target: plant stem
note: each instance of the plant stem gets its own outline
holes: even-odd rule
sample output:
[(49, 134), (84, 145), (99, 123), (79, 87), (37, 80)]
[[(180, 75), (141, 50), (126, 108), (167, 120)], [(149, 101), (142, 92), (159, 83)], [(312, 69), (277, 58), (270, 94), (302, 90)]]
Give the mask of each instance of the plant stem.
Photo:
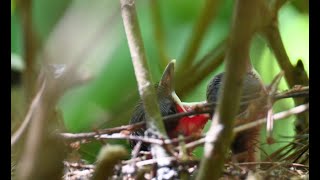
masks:
[(158, 55), (160, 60), (161, 71), (165, 69), (165, 68), (169, 62), (169, 60), (166, 51), (165, 44), (165, 37), (162, 20), (161, 18), (160, 9), (159, 0), (152, 0), (150, 1), (151, 11), (151, 16), (153, 23), (153, 29), (155, 37), (155, 42), (157, 46), (159, 55), (158, 53)]
[(258, 13), (261, 0), (236, 0), (233, 18), (234, 17), (227, 51), (225, 59), (226, 65), (225, 77), (221, 87), (223, 90), (218, 105), (217, 110), (210, 128), (206, 136), (206, 141), (204, 149), (204, 154), (201, 163), (199, 173), (197, 177), (198, 180), (207, 179), (218, 179), (221, 175), (226, 153), (230, 146), (232, 139), (234, 120), (239, 107), (241, 91), (243, 83), (243, 78), (250, 64), (249, 51), (252, 37), (257, 29), (257, 27), (259, 20)]
[[(309, 85), (309, 80), (303, 66), (302, 62), (300, 60), (295, 68), (291, 63), (289, 57), (285, 49), (281, 36), (278, 25), (277, 18), (277, 12), (273, 12), (274, 16), (271, 20), (266, 28), (262, 30), (262, 35), (264, 35), (274, 54), (280, 67), (285, 73), (284, 75), (289, 87), (291, 88), (295, 85)], [(303, 113), (298, 115), (298, 118), (296, 122), (296, 127), (297, 133), (301, 132), (304, 129), (309, 126), (309, 120), (308, 113)], [(308, 102), (308, 98), (303, 98), (299, 99), (294, 99), (295, 105), (300, 105)], [(278, 9), (284, 4), (280, 4), (280, 7), (276, 7), (273, 9)]]
[(140, 96), (143, 103), (146, 115), (147, 126), (150, 128), (156, 129), (163, 137), (167, 137), (163, 122), (161, 117), (155, 89), (154, 89), (145, 54), (144, 47), (141, 34), (139, 27), (137, 16), (135, 8), (135, 0), (120, 0), (121, 6), (121, 12), (126, 35), (129, 47), (134, 68), (135, 75), (137, 80), (139, 91)]
[(190, 40), (185, 49), (184, 55), (183, 56), (181, 60), (182, 61), (181, 65), (178, 69), (177, 74), (178, 77), (182, 77), (180, 76), (184, 74), (183, 73), (181, 73), (189, 69), (193, 61), (197, 54), (198, 50), (200, 47), (201, 43), (210, 24), (215, 17), (216, 16), (219, 5), (220, 0), (206, 0), (205, 4), (204, 5), (204, 9), (193, 29), (192, 35)]
[(34, 31), (32, 17), (32, 0), (23, 0), (25, 1), (20, 0), (18, 3), (19, 10), (22, 22), (23, 34), (24, 55), (23, 58), (25, 62), (25, 68), (23, 72), (23, 81), (24, 89), (26, 97), (26, 104), (29, 104), (32, 99), (33, 95), (34, 97), (35, 83), (36, 77), (35, 60), (37, 48), (37, 42), (36, 35)]

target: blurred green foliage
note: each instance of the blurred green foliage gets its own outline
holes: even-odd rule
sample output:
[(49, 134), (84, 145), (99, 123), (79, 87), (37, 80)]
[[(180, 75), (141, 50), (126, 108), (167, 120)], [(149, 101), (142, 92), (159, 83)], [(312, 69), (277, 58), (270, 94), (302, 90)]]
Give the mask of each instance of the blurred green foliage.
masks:
[[(72, 90), (65, 94), (59, 105), (62, 110), (66, 128), (72, 132), (90, 131), (104, 127), (112, 127), (128, 123), (133, 108), (139, 97), (136, 82), (124, 30), (120, 25), (120, 43), (109, 58), (110, 62), (106, 63), (94, 80), (83, 86)], [(177, 0), (161, 0), (159, 3), (165, 37), (165, 47), (169, 58), (176, 59), (179, 67), (179, 60), (183, 56), (185, 45), (192, 35), (192, 29), (201, 12), (205, 0), (194, 1), (190, 0), (181, 1)], [(298, 11), (290, 2), (282, 8), (279, 15), (280, 28), (285, 47), (294, 66), (298, 59), (302, 59), (307, 72), (309, 74), (309, 15)], [(59, 20), (68, 9), (70, 1), (61, 0), (51, 1), (33, 0), (33, 24), (37, 34), (44, 44)], [(153, 30), (150, 7), (148, 1), (138, 0), (136, 5), (140, 27), (142, 34), (153, 79), (156, 83), (160, 78), (161, 72)], [(197, 60), (204, 55), (228, 35), (233, 9), (233, 1), (227, 0), (222, 3), (217, 17), (210, 26), (206, 34), (197, 56)], [(252, 62), (266, 84), (270, 83), (273, 78), (280, 70), (274, 56), (261, 37), (256, 37), (253, 42), (251, 52)], [(22, 31), (19, 17), (13, 0), (11, 2), (11, 52), (23, 56)], [(207, 82), (216, 74), (223, 71), (223, 65), (214, 71), (187, 96), (181, 100), (186, 101), (204, 101)], [(275, 123), (275, 137), (278, 138), (282, 135), (290, 136), (294, 134), (293, 125), (294, 118), (290, 118)], [(82, 150), (86, 159), (92, 161), (98, 151), (100, 143), (83, 144)], [(293, 100), (283, 100), (275, 105), (274, 111), (279, 112), (293, 107)], [(281, 144), (263, 145), (264, 152), (270, 153)], [(283, 79), (278, 89), (284, 90), (288, 87)], [(195, 153), (200, 156), (203, 148), (198, 148)], [(261, 137), (262, 143), (265, 143), (264, 132)], [(125, 140), (120, 142), (126, 144)], [(111, 141), (118, 144), (118, 141)]]
[(13, 0), (11, 0), (11, 15), (12, 15), (15, 9), (15, 1)]

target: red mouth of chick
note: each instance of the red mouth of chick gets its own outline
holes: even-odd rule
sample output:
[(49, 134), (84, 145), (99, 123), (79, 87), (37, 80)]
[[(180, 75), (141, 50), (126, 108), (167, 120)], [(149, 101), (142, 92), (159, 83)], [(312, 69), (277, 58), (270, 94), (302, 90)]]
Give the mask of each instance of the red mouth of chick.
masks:
[[(186, 136), (197, 135), (201, 134), (204, 127), (209, 119), (210, 118), (208, 114), (196, 114), (198, 115), (187, 116), (180, 118), (179, 122), (175, 129), (176, 130), (169, 134), (170, 138), (174, 138), (178, 136), (180, 134)], [(176, 107), (178, 111), (178, 113), (185, 112), (189, 112), (194, 110), (194, 106), (183, 106), (183, 109), (181, 106), (177, 105)]]

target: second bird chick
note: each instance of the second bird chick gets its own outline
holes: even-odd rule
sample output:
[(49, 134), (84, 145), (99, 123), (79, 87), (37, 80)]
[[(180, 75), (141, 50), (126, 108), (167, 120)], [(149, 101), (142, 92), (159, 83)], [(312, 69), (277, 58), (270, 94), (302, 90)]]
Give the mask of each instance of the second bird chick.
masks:
[[(266, 89), (261, 79), (259, 74), (250, 66), (247, 72), (244, 77), (242, 92), (240, 99), (240, 105), (237, 117), (236, 115), (235, 125), (253, 121), (257, 119), (261, 118), (265, 116), (267, 112), (266, 105), (265, 107), (266, 102), (264, 98), (266, 94)], [(251, 161), (256, 161), (255, 153), (256, 145), (258, 141), (259, 137), (260, 127), (257, 127), (236, 133), (231, 148), (233, 154), (245, 154), (235, 159), (240, 162)], [(224, 76), (224, 73), (220, 73), (213, 78), (208, 85), (206, 94), (208, 103), (218, 104), (218, 98), (223, 90), (221, 87)], [(213, 112), (210, 116), (214, 115), (214, 109)]]

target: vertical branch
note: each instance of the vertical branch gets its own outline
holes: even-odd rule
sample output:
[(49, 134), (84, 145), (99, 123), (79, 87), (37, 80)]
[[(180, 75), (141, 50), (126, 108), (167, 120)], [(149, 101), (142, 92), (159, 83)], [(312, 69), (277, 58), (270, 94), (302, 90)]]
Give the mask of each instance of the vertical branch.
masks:
[[(298, 61), (296, 68), (291, 63), (289, 57), (285, 49), (281, 36), (278, 25), (278, 11), (283, 5), (286, 1), (284, 0), (277, 0), (273, 6), (272, 13), (270, 14), (271, 18), (266, 27), (261, 31), (263, 36), (265, 37), (274, 54), (281, 69), (285, 72), (284, 76), (290, 88), (291, 88), (295, 85), (308, 85), (309, 81), (308, 77), (304, 69), (302, 62)], [(298, 133), (304, 130), (309, 124), (308, 113), (303, 113), (298, 115), (298, 119), (296, 123), (296, 129)], [(309, 100), (307, 98), (297, 99), (295, 97), (294, 101), (297, 106), (305, 103)]]
[(277, 12), (278, 12), (283, 5), (289, 1), (287, 0), (276, 0), (274, 3), (273, 8), (274, 6), (274, 11)]
[(56, 179), (61, 177), (63, 170), (63, 166), (61, 162), (65, 157), (64, 150), (64, 146), (59, 138), (53, 137), (48, 133), (50, 128), (53, 128), (56, 123), (54, 118), (54, 108), (56, 103), (59, 98), (52, 93), (49, 89), (47, 81), (43, 81), (39, 96), (34, 107), (30, 107), (31, 115), (30, 124), (26, 138), (26, 140), (23, 151), (21, 155), (21, 159), (18, 165), (17, 174), (18, 179), (25, 180), (38, 179), (42, 179), (50, 173), (50, 177), (47, 179)]
[(34, 91), (36, 74), (35, 69), (35, 65), (34, 61), (36, 53), (36, 38), (33, 27), (32, 14), (32, 0), (20, 0), (18, 3), (19, 8), (21, 17), (23, 33), (24, 55), (25, 65), (25, 69), (23, 73), (23, 83), (25, 90), (26, 97), (27, 102), (30, 102), (31, 98), (33, 97)]
[(181, 75), (183, 71), (187, 70), (196, 56), (199, 48), (206, 32), (211, 22), (214, 18), (217, 13), (218, 8), (219, 0), (206, 0), (204, 7), (204, 9), (193, 29), (192, 35), (190, 40), (185, 49), (185, 51), (181, 61), (182, 61), (180, 68), (178, 70), (178, 76), (180, 76)]
[(155, 37), (155, 41), (158, 47), (158, 50), (160, 61), (161, 70), (164, 70), (166, 66), (169, 62), (168, 59), (169, 61), (165, 48), (165, 39), (163, 25), (160, 12), (159, 0), (152, 0), (150, 1), (151, 11), (151, 16), (153, 23), (153, 29)]
[(277, 59), (281, 69), (283, 69), (285, 72), (285, 78), (291, 89), (295, 84), (295, 79), (293, 71), (294, 68), (290, 61), (290, 60), (287, 53), (286, 53), (284, 45), (281, 39), (281, 36), (278, 27), (271, 27), (264, 31), (264, 34), (269, 44), (275, 55), (276, 59)]
[(152, 84), (151, 77), (147, 63), (147, 61), (144, 50), (144, 47), (135, 9), (135, 4), (134, 0), (120, 0), (121, 6), (121, 12), (124, 26), (130, 51), (133, 64), (134, 68), (135, 75), (137, 80), (139, 91), (144, 107), (147, 117), (146, 119), (148, 128), (153, 128), (159, 131), (163, 137), (167, 137), (166, 133), (160, 112), (156, 97), (156, 92)]
[(249, 55), (250, 43), (253, 35), (256, 30), (258, 21), (257, 17), (261, 0), (236, 0), (231, 31), (226, 57), (226, 66), (225, 77), (222, 84), (224, 91), (222, 91), (222, 95), (219, 99), (216, 115), (215, 113), (211, 127), (206, 136), (206, 141), (204, 149), (204, 155), (201, 162), (199, 174), (196, 179), (218, 179), (221, 175), (226, 153), (229, 148), (232, 141), (232, 136), (234, 124), (234, 119), (239, 107), (240, 98), (244, 76), (249, 65)]
[[(120, 0), (121, 8), (121, 12), (124, 26), (130, 51), (135, 73), (136, 78), (138, 83), (139, 93), (145, 110), (147, 127), (152, 130), (156, 130), (151, 133), (160, 133), (160, 136), (167, 138), (167, 135), (162, 118), (160, 114), (159, 104), (158, 104), (156, 96), (156, 92), (152, 84), (151, 77), (147, 64), (147, 61), (145, 55), (143, 43), (140, 31), (137, 17), (135, 9), (135, 4), (134, 0)], [(158, 159), (157, 163), (159, 167), (157, 171), (157, 175), (161, 180), (161, 176), (166, 176), (166, 174), (170, 174), (171, 170), (165, 167), (171, 164), (171, 162), (167, 160), (163, 160), (163, 158), (169, 156), (165, 150), (162, 146), (158, 145), (151, 145), (151, 152), (154, 158)]]

